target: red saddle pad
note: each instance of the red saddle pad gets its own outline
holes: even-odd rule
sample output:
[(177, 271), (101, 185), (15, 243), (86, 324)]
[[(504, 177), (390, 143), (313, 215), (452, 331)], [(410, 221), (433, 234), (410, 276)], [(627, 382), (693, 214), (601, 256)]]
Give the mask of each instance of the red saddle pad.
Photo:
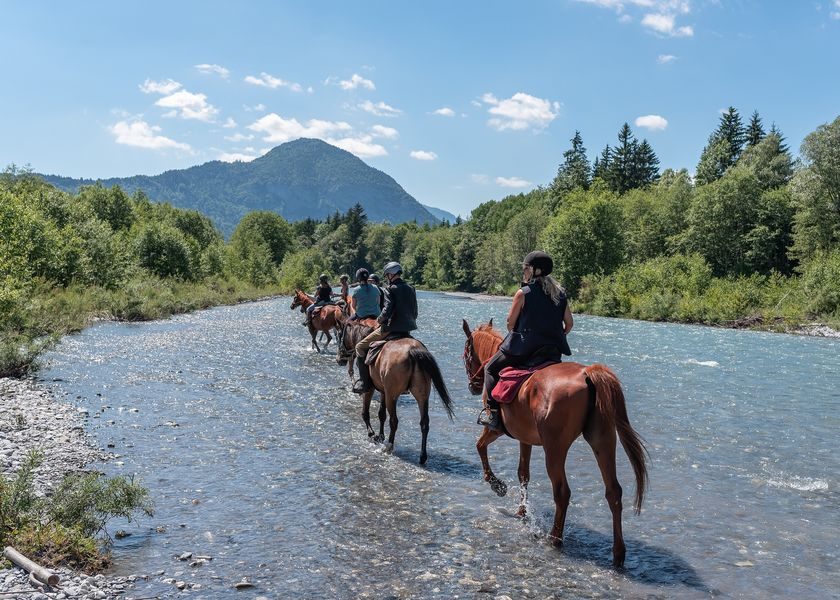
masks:
[(520, 387), (534, 372), (557, 363), (549, 361), (531, 368), (507, 367), (500, 371), (499, 380), (492, 392), (493, 397), (500, 403), (510, 403), (516, 398)]

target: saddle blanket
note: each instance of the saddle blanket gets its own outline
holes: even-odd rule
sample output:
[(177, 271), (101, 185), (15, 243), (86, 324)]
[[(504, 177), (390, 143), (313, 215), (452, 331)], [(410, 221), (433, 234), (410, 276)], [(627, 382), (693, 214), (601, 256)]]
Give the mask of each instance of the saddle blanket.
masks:
[(390, 341), (407, 338), (412, 338), (411, 333), (396, 332), (392, 333), (389, 333), (388, 336), (381, 340), (371, 344), (365, 359), (365, 364), (372, 365), (375, 361), (385, 344)]
[(547, 361), (533, 367), (528, 368), (524, 367), (507, 367), (501, 370), (498, 381), (492, 392), (492, 396), (497, 402), (505, 404), (513, 402), (516, 398), (520, 388), (533, 373), (544, 368), (558, 363), (555, 361)]

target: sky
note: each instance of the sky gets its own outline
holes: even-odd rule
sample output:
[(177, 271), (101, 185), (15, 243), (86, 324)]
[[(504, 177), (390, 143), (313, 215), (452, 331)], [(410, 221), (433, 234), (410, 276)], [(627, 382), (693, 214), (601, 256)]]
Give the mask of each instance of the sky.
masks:
[(153, 175), (214, 160), (252, 160), (279, 144), (301, 137), (319, 138), (354, 153), (368, 164), (389, 174), (420, 202), (466, 216), (481, 203), (550, 183), (577, 129), (592, 160), (611, 143), (624, 122), (652, 144), (664, 168), (693, 170), (722, 109), (734, 105), (746, 120), (757, 109), (768, 128), (775, 122), (796, 154), (805, 135), (840, 114), (840, 0), (598, 0), (417, 2), (324, 0), (317, 2), (82, 2), (6, 1), (0, 18), (0, 167), (30, 165), (36, 172), (90, 178)]

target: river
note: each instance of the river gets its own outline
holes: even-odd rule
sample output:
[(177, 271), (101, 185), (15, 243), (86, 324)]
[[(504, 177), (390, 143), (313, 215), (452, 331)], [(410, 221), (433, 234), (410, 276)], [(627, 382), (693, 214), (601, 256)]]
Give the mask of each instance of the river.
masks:
[[(462, 360), (462, 317), (474, 325), (492, 318), (502, 324), (510, 301), (421, 292), (418, 336), (436, 356), (455, 402), (456, 418), (451, 423), (433, 392), (428, 464), (419, 467), (419, 415), (413, 398), (404, 395), (399, 403), (400, 423), (393, 456), (368, 441), (361, 418), (359, 398), (350, 393), (345, 368), (336, 366), (333, 346), (323, 356), (313, 352), (299, 313), (283, 298), (180, 315), (165, 321), (136, 324), (103, 323), (66, 338), (47, 356), (41, 379), (90, 414), (89, 429), (100, 445), (119, 457), (97, 467), (110, 474), (136, 474), (151, 491), (157, 513), (134, 526), (114, 521), (109, 530), (123, 529), (132, 535), (113, 541), (114, 573), (155, 575), (138, 583), (136, 596), (178, 596), (166, 576), (196, 584), (190, 598), (499, 598), (837, 597), (840, 586), (838, 567), (840, 340), (578, 316), (570, 339), (575, 361), (608, 363), (623, 381), (631, 423), (645, 439), (650, 453), (650, 488), (641, 516), (632, 512), (633, 474), (621, 447), (618, 451), (619, 479), (625, 491), (626, 570), (611, 569), (611, 520), (596, 462), (582, 438), (572, 446), (567, 464), (572, 492), (563, 551), (554, 550), (547, 539), (555, 509), (541, 449), (533, 452), (529, 522), (516, 520), (518, 443), (505, 437), (490, 447), (491, 465), (512, 491), (499, 499), (483, 481), (475, 446), (479, 399), (468, 394)], [(175, 558), (186, 551), (213, 559), (195, 566)], [(245, 576), (255, 585), (239, 592), (231, 587)]]

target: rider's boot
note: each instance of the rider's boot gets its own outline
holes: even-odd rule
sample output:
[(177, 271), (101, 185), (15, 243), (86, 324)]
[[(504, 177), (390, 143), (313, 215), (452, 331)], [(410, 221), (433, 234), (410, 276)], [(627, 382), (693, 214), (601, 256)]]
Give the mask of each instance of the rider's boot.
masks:
[(482, 425), (492, 430), (498, 431), (502, 431), (502, 425), (499, 406), (498, 402), (497, 402), (488, 391), (487, 396), (487, 405), (481, 412), (477, 421), (479, 425)]
[(357, 356), (356, 359), (356, 366), (358, 374), (358, 378), (353, 387), (353, 393), (362, 394), (371, 391), (373, 387), (372, 381), (370, 376), (369, 367), (365, 362), (365, 358)]

